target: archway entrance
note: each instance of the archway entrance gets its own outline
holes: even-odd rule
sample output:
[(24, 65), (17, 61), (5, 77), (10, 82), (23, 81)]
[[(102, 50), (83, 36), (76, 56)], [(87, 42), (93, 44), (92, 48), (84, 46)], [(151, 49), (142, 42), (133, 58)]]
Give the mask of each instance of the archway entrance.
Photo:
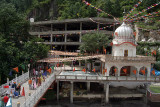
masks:
[(139, 72), (139, 76), (147, 76), (148, 71), (146, 67), (142, 66), (144, 67), (141, 67)]
[(116, 76), (117, 72), (118, 72), (118, 68), (114, 66), (113, 65), (110, 69), (109, 74), (109, 76)]
[(137, 68), (133, 66), (123, 66), (120, 71), (120, 76), (136, 76), (137, 70)]

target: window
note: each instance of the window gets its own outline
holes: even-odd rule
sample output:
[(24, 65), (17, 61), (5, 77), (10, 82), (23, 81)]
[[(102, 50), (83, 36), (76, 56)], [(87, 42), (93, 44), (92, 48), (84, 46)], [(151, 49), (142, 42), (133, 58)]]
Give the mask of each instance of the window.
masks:
[(127, 57), (128, 55), (128, 50), (124, 50), (124, 57)]

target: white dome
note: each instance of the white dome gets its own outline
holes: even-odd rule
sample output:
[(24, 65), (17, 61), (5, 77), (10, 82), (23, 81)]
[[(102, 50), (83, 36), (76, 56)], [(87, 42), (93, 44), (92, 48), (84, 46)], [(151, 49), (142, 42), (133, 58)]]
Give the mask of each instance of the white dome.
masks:
[(136, 44), (136, 43), (135, 39), (133, 35), (133, 31), (131, 27), (123, 22), (123, 24), (115, 30), (114, 37), (115, 37), (112, 42), (114, 42), (112, 43), (116, 45), (124, 43), (129, 43)]
[(129, 37), (133, 37), (133, 31), (131, 27), (127, 25), (123, 22), (123, 24), (115, 30), (114, 36), (116, 37), (119, 36), (124, 36), (127, 37), (125, 36)]

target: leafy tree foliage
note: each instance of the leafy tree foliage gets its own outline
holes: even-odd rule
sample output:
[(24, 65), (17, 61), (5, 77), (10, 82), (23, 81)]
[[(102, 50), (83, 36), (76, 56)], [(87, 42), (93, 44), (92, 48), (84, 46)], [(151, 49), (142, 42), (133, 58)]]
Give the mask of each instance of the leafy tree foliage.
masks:
[(46, 45), (37, 43), (38, 41), (42, 41), (38, 38), (37, 38), (30, 36), (28, 32), (29, 30), (29, 22), (25, 19), (24, 15), (17, 13), (15, 7), (11, 4), (7, 4), (4, 2), (0, 2), (0, 18), (1, 16), (0, 23), (0, 65), (1, 63), (0, 70), (0, 79), (2, 83), (5, 82), (6, 77), (10, 76), (9, 75), (9, 72), (15, 67), (21, 67), (21, 65), (27, 65), (27, 64), (36, 62), (39, 59), (46, 57), (49, 49)]
[(103, 47), (106, 48), (110, 42), (109, 38), (108, 37), (110, 36), (107, 36), (104, 34), (98, 32), (93, 34), (92, 33), (86, 34), (82, 36), (82, 38), (83, 44), (80, 45), (80, 49), (83, 54), (83, 52), (92, 53), (96, 53), (97, 49), (102, 52), (103, 52)]

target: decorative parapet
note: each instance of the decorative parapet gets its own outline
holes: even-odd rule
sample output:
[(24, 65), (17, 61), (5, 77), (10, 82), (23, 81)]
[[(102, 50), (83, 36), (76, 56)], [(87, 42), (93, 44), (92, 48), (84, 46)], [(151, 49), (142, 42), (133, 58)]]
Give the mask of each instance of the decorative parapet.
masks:
[(160, 82), (160, 78), (158, 77), (129, 77), (123, 76), (117, 77), (119, 76), (115, 77), (117, 76), (113, 77), (115, 76), (110, 77), (112, 76), (91, 76), (77, 75), (56, 75), (56, 80), (65, 81), (125, 81), (130, 82), (128, 81), (133, 82)]
[(106, 61), (115, 62), (113, 61), (118, 61), (123, 62), (121, 61), (135, 62), (142, 62), (155, 63), (156, 61), (157, 60), (153, 57), (149, 56), (141, 56), (137, 55), (136, 57), (129, 57), (131, 56), (126, 57), (122, 56), (118, 56), (106, 55)]

